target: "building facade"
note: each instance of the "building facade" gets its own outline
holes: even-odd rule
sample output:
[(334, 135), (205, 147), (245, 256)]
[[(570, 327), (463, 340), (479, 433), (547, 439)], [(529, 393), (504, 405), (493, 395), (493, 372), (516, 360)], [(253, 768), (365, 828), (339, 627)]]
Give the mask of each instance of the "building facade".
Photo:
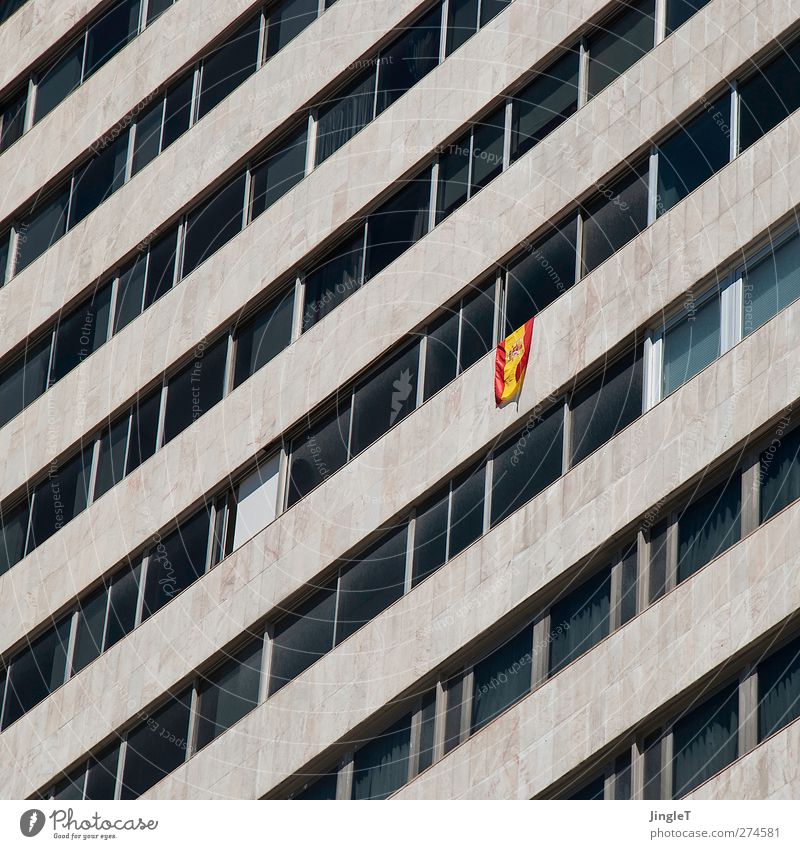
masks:
[[(800, 585), (795, 541), (800, 537), (800, 370), (791, 364), (800, 339), (800, 185), (790, 177), (800, 149), (800, 12), (789, 0), (394, 0), (226, 0), (18, 0), (0, 5), (0, 591), (0, 795), (5, 798), (521, 798), (648, 799), (797, 797), (800, 781)], [(493, 397), (496, 344), (534, 316), (529, 370), (518, 401), (497, 409)]]

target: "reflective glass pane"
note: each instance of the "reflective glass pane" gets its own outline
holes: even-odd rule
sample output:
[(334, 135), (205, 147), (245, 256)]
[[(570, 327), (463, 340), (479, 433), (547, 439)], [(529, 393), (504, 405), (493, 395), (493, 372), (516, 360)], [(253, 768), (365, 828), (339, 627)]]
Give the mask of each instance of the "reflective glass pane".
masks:
[(80, 84), (84, 49), (84, 36), (78, 42), (73, 45), (46, 70), (40, 75), (36, 89), (36, 94), (34, 122), (38, 122), (64, 99)]
[(24, 353), (0, 374), (0, 427), (8, 422), (30, 403), (44, 392), (48, 384), (48, 371), (51, 349), (51, 337), (49, 333), (45, 338), (29, 346)]
[(61, 379), (104, 343), (108, 339), (111, 304), (111, 285), (106, 285), (95, 293), (93, 297), (60, 321), (55, 330), (55, 346), (51, 374), (51, 383)]
[(188, 275), (201, 263), (234, 237), (243, 228), (243, 212), (244, 208), (246, 175), (242, 173), (187, 216), (186, 233), (184, 243), (183, 276)]
[(456, 377), (458, 370), (458, 351), (460, 314), (457, 308), (454, 312), (449, 310), (428, 330), (425, 360), (425, 371), (424, 396), (426, 400), (445, 386)]
[(27, 105), (27, 86), (22, 91), (18, 92), (4, 103), (0, 108), (0, 152), (4, 151), (20, 138), (24, 130), (24, 122)]
[(302, 328), (304, 332), (310, 328), (344, 301), (360, 287), (362, 279), (362, 267), (364, 243), (364, 229), (362, 225), (354, 236), (345, 241), (329, 254), (306, 276), (305, 287), (305, 300), (302, 321)]
[(318, 0), (286, 0), (268, 11), (267, 54), (268, 58), (275, 54), (312, 23), (316, 19), (319, 5)]
[(138, 563), (133, 567), (124, 571), (115, 577), (110, 590), (110, 599), (104, 649), (107, 650), (123, 637), (132, 631), (136, 623), (136, 616), (139, 594), (139, 588), (142, 564)]
[(120, 0), (95, 23), (89, 27), (87, 38), (86, 59), (84, 74), (84, 80), (97, 70), (125, 46), (138, 32), (140, 5), (140, 0)]
[(122, 419), (103, 433), (100, 439), (100, 446), (98, 464), (95, 483), (94, 499), (98, 498), (123, 478), (125, 474), (125, 463), (129, 423), (130, 416), (126, 414)]
[(783, 728), (800, 716), (800, 642), (796, 639), (759, 664), (757, 669), (758, 689), (758, 738), (759, 742)]
[(138, 398), (133, 411), (125, 474), (129, 474), (155, 452), (157, 444), (159, 419), (161, 402), (161, 392), (160, 388), (143, 398)]
[(663, 363), (662, 396), (666, 397), (716, 359), (720, 354), (721, 314), (720, 294), (716, 293), (698, 306), (692, 304), (686, 316), (666, 331), (663, 337)]
[(18, 233), (15, 272), (19, 273), (63, 236), (66, 231), (69, 200), (69, 186), (67, 185), (57, 193), (35, 203), (33, 209), (20, 223)]
[(533, 641), (532, 626), (529, 626), (475, 666), (473, 672), (473, 692), (471, 722), (470, 729), (473, 734), (530, 691), (532, 676), (532, 649)]
[(135, 174), (156, 157), (161, 152), (161, 135), (164, 116), (164, 97), (159, 97), (152, 106), (137, 118), (135, 127), (132, 166), (132, 174)]
[(353, 766), (353, 780), (352, 799), (384, 799), (408, 781), (411, 732), (411, 715), (409, 714), (369, 743), (355, 752)]
[(72, 662), (72, 675), (78, 672), (102, 653), (108, 594), (107, 590), (101, 589), (79, 603), (77, 627)]
[(300, 132), (294, 134), (283, 142), (259, 165), (252, 170), (252, 218), (257, 217), (301, 180), (305, 174), (307, 131), (305, 125)]
[(667, 0), (666, 35), (670, 34), (692, 16), (697, 11), (706, 5), (711, 0)]
[(236, 334), (236, 356), (234, 386), (237, 386), (270, 361), (288, 345), (291, 339), (292, 319), (294, 303), (294, 290), (292, 288), (282, 297), (269, 304), (252, 319)]
[(464, 297), (462, 304), (462, 317), (459, 359), (459, 371), (462, 372), (471, 366), (493, 348), (493, 339), (495, 296), (495, 285), (493, 281)]
[(469, 192), (469, 172), (471, 144), (471, 134), (467, 134), (462, 138), (446, 147), (445, 151), (440, 154), (438, 176), (436, 220), (439, 223), (467, 200)]
[(373, 119), (375, 106), (376, 67), (373, 66), (344, 89), (339, 91), (330, 99), (321, 103), (318, 108), (316, 152), (316, 165), (320, 164), (343, 145)]
[(800, 428), (796, 428), (787, 435), (775, 436), (768, 447), (760, 454), (760, 522), (764, 522), (800, 497)]
[(162, 152), (167, 148), (189, 128), (191, 117), (194, 80), (194, 73), (192, 72), (179, 82), (171, 87), (167, 92), (164, 113), (164, 126), (161, 147)]
[(446, 55), (449, 55), (468, 39), (478, 28), (478, 12), (479, 0), (450, 0), (448, 7)]
[(795, 235), (776, 247), (764, 258), (746, 269), (743, 285), (743, 335), (747, 335), (765, 323), (780, 311), (800, 297), (800, 235)]
[(452, 558), (482, 535), (483, 529), (486, 466), (482, 465), (476, 470), (460, 475), (453, 481), (450, 517), (450, 528), (448, 558)]
[(504, 106), (474, 125), (473, 135), (471, 194), (474, 194), (496, 177), (503, 170), (505, 122), (505, 108)]
[(233, 34), (225, 42), (203, 61), (198, 112), (198, 118), (201, 118), (250, 76), (257, 68), (261, 18), (260, 12)]

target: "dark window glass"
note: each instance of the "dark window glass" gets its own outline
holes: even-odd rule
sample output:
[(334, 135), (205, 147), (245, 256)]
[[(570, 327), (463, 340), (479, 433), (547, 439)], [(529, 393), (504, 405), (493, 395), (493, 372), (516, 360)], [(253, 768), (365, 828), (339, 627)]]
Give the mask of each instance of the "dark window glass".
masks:
[(104, 589), (93, 594), (79, 604), (77, 628), (72, 663), (72, 674), (77, 673), (97, 657), (103, 651), (103, 639), (108, 598), (108, 591)]
[(511, 156), (512, 161), (518, 158), (534, 146), (577, 110), (579, 55), (577, 51), (571, 51), (545, 70), (512, 99)]
[(450, 0), (448, 8), (447, 33), (446, 55), (450, 55), (455, 50), (477, 31), (478, 23), (478, 10), (479, 0)]
[(191, 689), (173, 698), (167, 705), (154, 713), (128, 735), (128, 744), (125, 757), (121, 793), (121, 799), (133, 799), (140, 796), (185, 761), (189, 728)]
[(445, 386), (456, 377), (458, 370), (458, 347), (460, 315), (458, 309), (453, 311), (449, 310), (428, 329), (425, 362), (424, 396), (426, 400)]
[(473, 195), (497, 176), (503, 170), (504, 148), (505, 107), (503, 106), (487, 117), (481, 122), (475, 124), (473, 131), (473, 139), (471, 193)]
[(760, 456), (760, 522), (766, 521), (789, 504), (800, 498), (800, 428), (796, 428), (787, 435), (773, 439), (772, 443)]
[(464, 137), (449, 145), (439, 158), (437, 197), (436, 222), (440, 222), (466, 201), (469, 195), (469, 168), (471, 155), (471, 133), (467, 133)]
[(471, 725), (471, 734), (476, 732), (511, 705), (518, 701), (530, 691), (532, 676), (532, 625), (528, 627), (474, 667)]
[(49, 472), (48, 478), (37, 486), (34, 493), (31, 517), (31, 525), (27, 548), (28, 553), (45, 541), (84, 509), (87, 505), (92, 456), (91, 447)]
[(686, 508), (678, 519), (678, 579), (679, 584), (740, 539), (741, 499), (741, 475), (736, 471), (729, 481), (716, 487)]
[(318, 10), (318, 0), (284, 0), (284, 2), (270, 10), (268, 14), (267, 51), (268, 58), (274, 55), (312, 23), (316, 19)]
[(305, 171), (307, 136), (307, 130), (304, 126), (300, 131), (286, 140), (259, 165), (254, 168), (252, 176), (253, 189), (252, 218), (256, 217), (286, 193), (304, 177)]
[(66, 669), (66, 657), (69, 640), (70, 626), (70, 616), (56, 626), (32, 642), (28, 642), (24, 651), (13, 659), (8, 676), (6, 699), (3, 720), (4, 729), (30, 710), (64, 682)]
[(747, 267), (744, 277), (743, 294), (743, 319), (742, 323), (743, 335), (747, 335), (765, 323), (780, 311), (800, 297), (800, 235), (793, 236), (772, 249), (766, 257)]
[(445, 563), (447, 558), (447, 537), (449, 510), (449, 497), (450, 489), (448, 485), (445, 489), (419, 508), (416, 515), (414, 534), (414, 548), (412, 586), (414, 586)]
[(53, 791), (53, 799), (58, 800), (82, 800), (84, 797), (84, 791), (86, 772), (86, 766), (83, 764), (69, 776), (57, 783)]
[(167, 91), (164, 115), (164, 126), (161, 147), (161, 151), (165, 150), (188, 129), (191, 121), (192, 103), (194, 80), (194, 73), (189, 73), (186, 77)]
[(529, 319), (535, 316), (575, 283), (576, 262), (577, 218), (574, 218), (547, 235), (509, 267), (506, 277), (506, 317), (504, 338), (520, 327)]
[(721, 297), (716, 291), (711, 297), (704, 300), (700, 306), (692, 305), (685, 317), (665, 331), (663, 338), (663, 363), (662, 396), (666, 397), (715, 360), (720, 354), (721, 324)]
[(316, 164), (320, 164), (342, 146), (373, 119), (375, 106), (376, 68), (372, 67), (329, 100), (319, 105), (317, 125)]
[(674, 761), (673, 766), (673, 798), (680, 798), (731, 763), (737, 757), (738, 735), (738, 687), (732, 684), (678, 721), (673, 730)]
[(419, 755), (417, 767), (417, 774), (432, 765), (435, 745), (436, 710), (436, 700), (435, 691), (430, 691), (423, 698), (420, 710), (420, 728)]
[(234, 385), (237, 386), (269, 362), (291, 342), (292, 317), (294, 302), (294, 290), (290, 290), (282, 297), (271, 303), (246, 324), (237, 334)]
[(0, 287), (6, 282), (7, 275), (9, 272), (8, 266), (10, 251), (11, 232), (10, 230), (0, 234)]
[(437, 6), (418, 22), (410, 27), (389, 47), (381, 53), (378, 77), (377, 115), (381, 113), (437, 66), (439, 58), (441, 15), (441, 8)]
[(483, 522), (486, 468), (483, 464), (478, 469), (462, 475), (454, 480), (452, 486), (452, 501), (450, 515), (450, 533), (448, 557), (452, 558), (483, 534)]
[(138, 32), (140, 0), (121, 0), (88, 29), (84, 80), (97, 70), (125, 46)]
[(550, 614), (550, 641), (549, 674), (553, 675), (589, 650), (609, 634), (610, 626), (609, 617), (610, 609), (611, 569), (604, 569), (561, 600), (552, 606)]
[(287, 506), (290, 507), (341, 467), (348, 459), (347, 445), (350, 416), (349, 393), (347, 398), (337, 403), (337, 409), (316, 423), (306, 432), (292, 441)]
[(30, 403), (40, 396), (46, 389), (52, 337), (48, 336), (26, 349), (23, 355), (14, 362), (0, 376), (0, 427), (8, 422)]
[(218, 104), (251, 75), (257, 70), (260, 21), (259, 13), (237, 31), (222, 45), (203, 61), (199, 99), (198, 118), (202, 118), (205, 114)]
[(706, 5), (711, 0), (668, 0), (667, 5), (666, 34), (668, 35), (680, 26), (699, 10)]
[(407, 526), (404, 524), (391, 532), (365, 554), (353, 560), (341, 574), (337, 617), (336, 640), (337, 645), (365, 624), (370, 621), (403, 595), (405, 578)]
[(79, 41), (73, 45), (40, 76), (36, 88), (36, 95), (34, 119), (34, 123), (39, 121), (61, 102), (80, 84), (84, 47), (84, 36)]
[(666, 592), (668, 565), (668, 546), (669, 520), (665, 519), (650, 530), (649, 555), (650, 566), (649, 579), (649, 603), (653, 603)]
[(325, 257), (313, 271), (307, 275), (305, 283), (305, 300), (302, 325), (303, 332), (309, 329), (356, 291), (361, 286), (364, 242), (364, 232), (362, 226), (355, 236), (350, 238)]
[(588, 46), (589, 58), (588, 81), (588, 97), (593, 97), (629, 68), (654, 46), (655, 30), (655, 0), (642, 0), (642, 2), (631, 3), (629, 9), (611, 21), (590, 39)]
[(147, 253), (141, 253), (120, 273), (114, 322), (114, 333), (118, 332), (142, 312), (147, 266)]
[(196, 580), (205, 573), (209, 536), (209, 510), (205, 508), (184, 522), (174, 531), (157, 544), (149, 554), (147, 567), (142, 620), (147, 619)]
[(100, 439), (100, 446), (98, 464), (95, 484), (94, 499), (97, 499), (123, 478), (125, 474), (125, 463), (129, 422), (129, 415), (127, 415), (110, 428), (105, 430)]
[(411, 728), (411, 715), (409, 714), (391, 727), (387, 731), (356, 751), (354, 758), (352, 799), (385, 799), (408, 781)]
[(94, 294), (92, 298), (59, 322), (55, 332), (55, 345), (51, 375), (52, 384), (61, 379), (104, 343), (108, 338), (111, 303), (111, 285), (106, 285)]
[(445, 721), (444, 755), (448, 753), (461, 742), (464, 691), (464, 682), (463, 675), (458, 675), (449, 681), (447, 685), (447, 695)]
[(638, 570), (638, 551), (637, 544), (633, 543), (623, 555), (621, 567), (620, 610), (619, 623), (623, 625), (635, 617), (637, 610)]
[(196, 751), (201, 749), (253, 709), (258, 701), (262, 651), (262, 639), (257, 639), (240, 650), (221, 667), (202, 679), (198, 691), (198, 715)]
[(647, 800), (657, 800), (662, 799), (662, 741), (660, 730), (646, 738), (644, 742), (644, 779), (643, 798)]
[(88, 800), (113, 800), (115, 794), (119, 755), (119, 745), (115, 744), (110, 748), (96, 756), (90, 757), (88, 764), (85, 792), (84, 798)]
[(642, 348), (636, 348), (606, 368), (601, 375), (593, 379), (575, 392), (571, 400), (571, 464), (576, 464), (609, 440), (630, 423), (639, 417), (642, 411)]
[(800, 43), (796, 43), (762, 68), (750, 79), (743, 83), (739, 88), (740, 119), (739, 134), (740, 152), (746, 149), (800, 106)]
[(481, 13), (480, 26), (483, 27), (509, 4), (512, 0), (481, 0)]
[(147, 26), (151, 23), (171, 6), (174, 2), (174, 0), (149, 0), (147, 12)]
[(292, 797), (297, 800), (335, 800), (337, 789), (337, 772), (334, 771), (323, 776), (312, 783)]
[(415, 342), (412, 346), (394, 357), (387, 363), (381, 364), (355, 389), (350, 456), (356, 455), (374, 442), (394, 425), (403, 419), (416, 408), (417, 386), (419, 375), (419, 343)]
[(657, 176), (658, 181), (656, 209), (657, 215), (663, 214), (729, 162), (730, 156), (730, 116), (731, 102), (729, 94), (714, 103), (706, 105), (702, 113), (684, 126), (659, 147)]
[(0, 525), (0, 575), (4, 574), (11, 567), (21, 560), (24, 553), (26, 536), (28, 527), (29, 507), (27, 500), (19, 504), (15, 505), (11, 508), (2, 510), (2, 521)]
[(24, 122), (27, 104), (27, 87), (9, 99), (0, 109), (0, 152), (4, 151), (20, 138), (24, 130)]
[(196, 359), (168, 382), (167, 397), (164, 421), (164, 445), (170, 441), (222, 399), (224, 386), (227, 352), (227, 336), (207, 348), (195, 350)]
[(631, 760), (630, 751), (624, 755), (617, 758), (614, 767), (615, 772), (614, 781), (614, 800), (630, 800), (632, 797), (632, 777)]
[(69, 187), (65, 186), (61, 191), (36, 204), (20, 225), (17, 241), (16, 264), (15, 272), (19, 273), (63, 236), (66, 231), (69, 196)]
[(130, 473), (151, 456), (156, 451), (161, 398), (160, 388), (143, 399), (138, 399), (133, 409), (125, 474)]
[(3, 0), (0, 3), (0, 23), (4, 23), (8, 19), (29, 0)]
[(367, 224), (367, 245), (365, 279), (369, 280), (392, 262), (423, 236), (427, 232), (430, 196), (430, 171), (426, 170), (423, 174), (407, 183), (397, 194), (369, 216)]
[(135, 174), (156, 157), (161, 151), (161, 135), (164, 116), (164, 97), (159, 97), (153, 105), (137, 118), (135, 127), (133, 156), (132, 161), (132, 174)]
[(759, 664), (757, 671), (759, 704), (758, 711), (758, 738), (759, 742), (783, 728), (800, 716), (800, 642), (795, 640)]
[(243, 173), (188, 215), (184, 247), (183, 276), (187, 275), (242, 230), (243, 224), (244, 198), (246, 175)]
[(334, 630), (336, 599), (336, 581), (321, 589), (282, 619), (276, 626), (272, 643), (269, 692), (272, 695), (332, 649), (334, 644)]
[(147, 282), (145, 292), (143, 308), (147, 308), (173, 287), (175, 275), (175, 267), (177, 247), (177, 229), (175, 229), (151, 244), (149, 251), (147, 271)]
[(510, 440), (495, 453), (492, 486), (491, 521), (492, 527), (527, 502), (562, 474), (563, 406), (557, 405), (536, 422), (533, 427), (528, 427)]
[(566, 798), (572, 800), (603, 800), (605, 792), (605, 777), (601, 775)]
[(462, 304), (462, 315), (461, 336), (459, 358), (459, 372), (463, 372), (493, 348), (494, 308), (494, 297), (495, 287), (493, 282), (464, 297)]
[(110, 590), (110, 599), (107, 625), (105, 639), (105, 650), (107, 650), (123, 637), (132, 631), (136, 623), (136, 618), (141, 570), (141, 563), (115, 577)]
[(583, 271), (587, 274), (625, 245), (647, 226), (648, 187), (647, 167), (643, 166), (603, 191), (602, 195), (587, 206), (584, 215), (583, 254)]

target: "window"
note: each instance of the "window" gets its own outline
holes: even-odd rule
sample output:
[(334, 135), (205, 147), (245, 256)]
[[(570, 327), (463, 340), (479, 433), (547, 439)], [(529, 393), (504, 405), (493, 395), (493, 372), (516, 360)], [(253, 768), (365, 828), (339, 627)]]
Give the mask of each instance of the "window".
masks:
[(604, 444), (641, 414), (643, 391), (642, 366), (642, 348), (637, 347), (604, 369), (601, 374), (584, 385), (574, 393), (570, 401), (571, 415), (571, 465), (576, 464)]
[(435, 743), (436, 717), (436, 693), (432, 690), (423, 696), (419, 712), (420, 731), (419, 738), (419, 753), (416, 772), (419, 773), (431, 766), (433, 762)]
[(140, 0), (123, 0), (116, 4), (96, 22), (89, 27), (87, 37), (84, 80), (97, 70), (125, 46), (138, 32), (140, 8)]
[(604, 569), (552, 606), (550, 613), (550, 631), (549, 674), (554, 675), (589, 650), (610, 633), (611, 569)]
[(459, 357), (459, 372), (463, 372), (475, 363), (494, 347), (494, 329), (495, 285), (494, 281), (465, 296), (462, 302), (462, 318)]
[(194, 81), (194, 73), (189, 73), (184, 79), (176, 84), (167, 91), (165, 99), (163, 132), (161, 144), (161, 151), (166, 149), (189, 128), (191, 121)]
[(108, 601), (108, 592), (105, 588), (83, 600), (79, 603), (75, 643), (73, 653), (71, 674), (76, 674), (101, 654), (103, 650), (103, 641)]
[(94, 496), (96, 500), (124, 477), (130, 415), (126, 415), (124, 418), (104, 432), (100, 439), (100, 451), (98, 460)]
[(87, 357), (95, 351), (108, 339), (111, 304), (111, 285), (106, 285), (97, 291), (94, 296), (59, 322), (55, 330), (53, 360), (50, 379), (52, 383), (60, 380)]
[(198, 690), (196, 752), (201, 749), (253, 709), (258, 702), (263, 641), (259, 638), (253, 641), (235, 654), (224, 664), (209, 675), (202, 677)]
[(320, 164), (342, 146), (374, 118), (377, 70), (374, 66), (361, 75), (342, 92), (337, 93), (333, 98), (324, 102), (318, 107), (316, 153), (316, 165)]
[(697, 11), (706, 5), (710, 0), (668, 0), (667, 7), (666, 34), (668, 35), (680, 26), (692, 16)]
[(589, 40), (588, 97), (593, 97), (629, 68), (654, 46), (655, 30), (655, 0), (641, 0), (641, 2), (628, 4), (629, 9), (611, 21)]
[(788, 239), (770, 248), (768, 255), (747, 267), (743, 276), (743, 335), (747, 335), (765, 323), (780, 311), (800, 297), (800, 235), (794, 234)]
[(195, 351), (195, 360), (168, 381), (167, 388), (167, 398), (164, 419), (164, 445), (170, 441), (222, 399), (224, 389), (228, 338), (224, 338), (206, 348), (198, 347)]
[(470, 733), (474, 734), (511, 705), (518, 701), (530, 691), (532, 678), (532, 652), (533, 642), (532, 625), (528, 627), (474, 667), (473, 676), (473, 691)]
[(483, 27), (509, 4), (512, 0), (481, 0), (481, 13), (480, 26)]
[(459, 342), (460, 304), (457, 304), (454, 310), (447, 310), (427, 331), (425, 363), (424, 396), (425, 400), (435, 394), (458, 375), (458, 352)]
[(618, 619), (621, 626), (634, 618), (637, 612), (638, 578), (638, 548), (635, 542), (623, 553), (620, 568), (620, 584), (619, 615)]
[(741, 497), (741, 476), (737, 471), (728, 481), (717, 486), (687, 507), (678, 519), (678, 564), (677, 579), (679, 583), (726, 550), (740, 539)]
[(318, 0), (284, 0), (284, 2), (278, 5), (268, 13), (267, 48), (267, 58), (271, 57), (280, 50), (312, 23), (316, 19), (318, 10)]
[(27, 86), (14, 95), (0, 107), (0, 153), (4, 151), (23, 135), (28, 100), (27, 95)]
[(204, 508), (189, 519), (181, 523), (175, 531), (163, 538), (150, 553), (148, 557), (142, 619), (148, 618), (205, 573), (208, 553), (210, 516), (208, 508)]
[(111, 586), (108, 613), (108, 620), (106, 629), (104, 651), (108, 649), (133, 630), (136, 624), (137, 611), (141, 573), (141, 562), (115, 576)]
[(20, 8), (28, 1), (26, 0), (3, 0), (0, 3), (0, 23), (3, 23), (7, 20)]
[(234, 550), (261, 531), (276, 517), (277, 507), (279, 464), (279, 455), (276, 454), (245, 478), (238, 486), (236, 492), (236, 509), (234, 533), (232, 546)]
[(237, 31), (209, 56), (203, 60), (199, 99), (198, 119), (202, 117), (225, 98), (257, 69), (261, 19), (260, 12)]
[(662, 398), (670, 394), (720, 356), (721, 324), (721, 301), (719, 291), (714, 291), (711, 296), (702, 300), (698, 306), (693, 303), (686, 315), (664, 332), (663, 339), (663, 361)]
[(659, 146), (658, 159), (657, 215), (663, 214), (729, 162), (730, 156), (731, 98), (729, 93), (712, 104), (707, 104), (701, 114), (689, 122)]
[(11, 251), (11, 231), (9, 230), (4, 233), (0, 233), (0, 286), (4, 285), (8, 275), (12, 271), (9, 268), (9, 259)]
[(342, 401), (337, 401), (337, 408), (312, 426), (308, 431), (297, 437), (291, 443), (287, 506), (290, 507), (341, 467), (348, 459), (348, 436), (350, 417), (350, 401), (349, 396)]
[(186, 232), (184, 248), (183, 276), (188, 275), (201, 263), (229, 241), (242, 230), (245, 204), (246, 173), (242, 173), (187, 216)]
[(471, 144), (472, 134), (471, 132), (447, 147), (447, 151), (439, 156), (437, 195), (436, 222), (439, 223), (464, 203), (469, 198), (470, 178)]
[(758, 691), (758, 738), (760, 742), (785, 727), (800, 716), (800, 644), (796, 639), (759, 664), (757, 669)]
[(448, 8), (446, 56), (450, 54), (464, 43), (469, 37), (477, 31), (478, 25), (478, 14), (479, 0), (450, 0)]
[(649, 603), (652, 603), (666, 593), (668, 580), (668, 540), (670, 524), (669, 520), (665, 519), (652, 528), (649, 535), (649, 554), (650, 568)]
[(642, 165), (610, 187), (606, 187), (597, 198), (584, 209), (583, 271), (586, 275), (630, 241), (647, 226), (648, 186), (647, 166)]
[(534, 146), (577, 110), (579, 53), (573, 49), (544, 71), (514, 97), (512, 102), (511, 157), (513, 162)]
[(67, 214), (69, 206), (69, 188), (66, 186), (58, 192), (41, 201), (36, 201), (32, 209), (19, 226), (17, 245), (16, 273), (20, 272), (36, 259), (65, 234), (67, 225)]
[(404, 524), (389, 533), (364, 554), (352, 560), (341, 573), (337, 614), (336, 641), (337, 645), (379, 614), (403, 595), (405, 580), (407, 526)]
[(411, 741), (411, 714), (408, 714), (381, 735), (355, 752), (353, 766), (353, 799), (384, 799), (405, 784), (409, 777), (409, 760)]
[(605, 797), (605, 775), (600, 775), (592, 781), (568, 796), (569, 800), (581, 800), (585, 801), (592, 800), (603, 800)]
[(4, 574), (12, 566), (21, 560), (24, 555), (29, 513), (29, 504), (26, 500), (11, 507), (2, 510), (2, 523), (0, 527), (0, 575)]
[(434, 496), (418, 509), (415, 520), (412, 588), (447, 561), (447, 547), (450, 495), (450, 485), (444, 491)]
[(389, 362), (379, 366), (355, 388), (353, 403), (353, 416), (350, 446), (350, 457), (355, 456), (371, 444), (416, 408), (417, 386), (419, 375), (419, 343), (415, 342), (405, 350), (391, 358)]
[(155, 452), (158, 442), (158, 429), (161, 399), (161, 392), (157, 390), (143, 399), (138, 399), (131, 413), (131, 422), (125, 471), (126, 475), (137, 468)]
[(168, 704), (148, 717), (146, 721), (129, 733), (123, 771), (121, 794), (121, 799), (133, 799), (140, 796), (185, 761), (189, 729), (191, 690), (187, 690), (176, 697), (172, 697)]
[(128, 135), (124, 134), (93, 157), (81, 168), (77, 170), (74, 177), (68, 228), (72, 228), (98, 207), (106, 199), (123, 185), (125, 181), (128, 147)]
[(368, 217), (365, 280), (369, 280), (392, 262), (423, 236), (427, 232), (430, 200), (430, 173), (427, 169), (423, 174), (414, 179), (407, 181), (405, 186)]
[(51, 348), (51, 339), (50, 334), (45, 338), (28, 346), (22, 355), (0, 374), (0, 426), (4, 425), (44, 392), (47, 387)]
[(494, 179), (503, 169), (504, 156), (505, 106), (501, 106), (498, 110), (488, 116), (481, 122), (476, 123), (473, 129), (473, 142), (471, 188), (471, 196), (476, 193)]
[(337, 797), (337, 787), (338, 773), (334, 771), (323, 776), (310, 784), (291, 798), (298, 800), (335, 800)]
[(483, 525), (486, 467), (482, 464), (478, 469), (463, 474), (454, 479), (451, 486), (450, 530), (448, 552), (448, 558), (454, 557), (483, 534)]
[(760, 455), (760, 522), (765, 522), (789, 504), (800, 498), (800, 428), (796, 428), (786, 435), (774, 440)]
[(72, 45), (48, 68), (39, 77), (36, 89), (35, 109), (33, 123), (38, 122), (70, 94), (81, 82), (81, 78), (84, 47), (84, 36), (78, 42)]
[(739, 147), (741, 152), (745, 150), (800, 106), (800, 42), (781, 52), (776, 58), (757, 71), (754, 76), (739, 86), (739, 108), (740, 112), (739, 135)]
[(330, 312), (342, 303), (360, 287), (363, 277), (364, 233), (363, 225), (357, 233), (338, 246), (321, 261), (312, 272), (307, 275), (305, 282), (305, 298), (302, 327), (304, 333)]
[(255, 218), (268, 208), (302, 179), (305, 174), (305, 168), (307, 137), (307, 128), (303, 128), (281, 144), (278, 150), (273, 151), (262, 163), (253, 169), (252, 178), (253, 188), (252, 217)]
[(376, 114), (380, 114), (438, 65), (440, 44), (441, 8), (436, 6), (415, 24), (411, 26), (389, 47), (381, 53), (378, 72), (378, 85)]
[(738, 688), (736, 684), (732, 684), (676, 722), (673, 731), (673, 798), (680, 798), (731, 763), (737, 757), (739, 713), (738, 708)]
[(70, 629), (70, 621), (69, 617), (32, 642), (28, 641), (26, 649), (14, 658), (9, 670), (5, 706), (3, 717), (3, 730), (40, 702), (64, 682), (66, 673), (66, 661)]
[(269, 693), (272, 695), (327, 653), (333, 649), (336, 603), (336, 581), (330, 585), (322, 588), (278, 622), (273, 633)]
[(662, 768), (662, 740), (661, 731), (650, 734), (643, 742), (644, 778), (643, 799), (650, 800), (661, 800), (664, 795), (662, 788), (664, 783)]
[(87, 765), (84, 798), (88, 800), (113, 800), (115, 795), (119, 756), (119, 745), (115, 744), (97, 755), (90, 758)]
[(240, 384), (269, 362), (290, 343), (294, 302), (294, 289), (269, 304), (239, 330), (236, 336), (234, 387)]
[(528, 251), (509, 266), (506, 276), (505, 330), (504, 338), (540, 312), (575, 283), (576, 263), (577, 218), (574, 218), (544, 236)]
[(443, 753), (447, 754), (461, 742), (464, 708), (464, 674), (458, 674), (447, 683), (447, 695), (445, 719), (445, 728)]
[(557, 405), (536, 422), (533, 427), (528, 427), (495, 452), (493, 466), (491, 513), (491, 525), (494, 526), (528, 501), (561, 475), (562, 470), (563, 406)]

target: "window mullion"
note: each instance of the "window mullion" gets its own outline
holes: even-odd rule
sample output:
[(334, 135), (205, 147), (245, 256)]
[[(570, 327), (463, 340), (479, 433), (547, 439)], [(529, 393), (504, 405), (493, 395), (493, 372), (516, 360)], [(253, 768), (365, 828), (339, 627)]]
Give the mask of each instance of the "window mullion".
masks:
[(648, 193), (647, 216), (647, 226), (653, 224), (658, 217), (659, 212), (660, 200), (658, 192), (658, 176), (659, 154), (657, 146), (653, 146), (649, 154), (648, 175)]
[(673, 771), (674, 749), (674, 737), (673, 728), (670, 726), (666, 731), (661, 741), (661, 799), (668, 800), (673, 798)]
[(340, 765), (337, 775), (336, 799), (340, 800), (350, 800), (352, 797), (354, 765), (353, 757), (354, 753), (351, 751), (345, 756)]
[(70, 630), (66, 652), (64, 676), (64, 682), (68, 681), (71, 677), (72, 673), (72, 668), (77, 637), (77, 633), (81, 607), (77, 606), (70, 616)]
[(128, 744), (128, 733), (126, 733), (123, 740), (120, 743), (115, 786), (114, 797), (115, 800), (120, 800), (121, 798), (123, 782), (123, 776), (126, 757)]
[(267, 700), (269, 693), (269, 683), (271, 670), (272, 652), (273, 645), (272, 638), (272, 627), (268, 625), (263, 628), (262, 640), (261, 671), (259, 686), (259, 691), (257, 701), (259, 705), (263, 703)]
[(739, 683), (738, 692), (739, 703), (738, 708), (739, 719), (737, 753), (737, 757), (742, 757), (753, 749), (758, 743), (758, 689), (757, 666), (748, 664), (742, 672)]
[(740, 99), (738, 81), (735, 80), (730, 83), (731, 97), (730, 130), (730, 161), (732, 161), (737, 157), (739, 152), (740, 126)]

